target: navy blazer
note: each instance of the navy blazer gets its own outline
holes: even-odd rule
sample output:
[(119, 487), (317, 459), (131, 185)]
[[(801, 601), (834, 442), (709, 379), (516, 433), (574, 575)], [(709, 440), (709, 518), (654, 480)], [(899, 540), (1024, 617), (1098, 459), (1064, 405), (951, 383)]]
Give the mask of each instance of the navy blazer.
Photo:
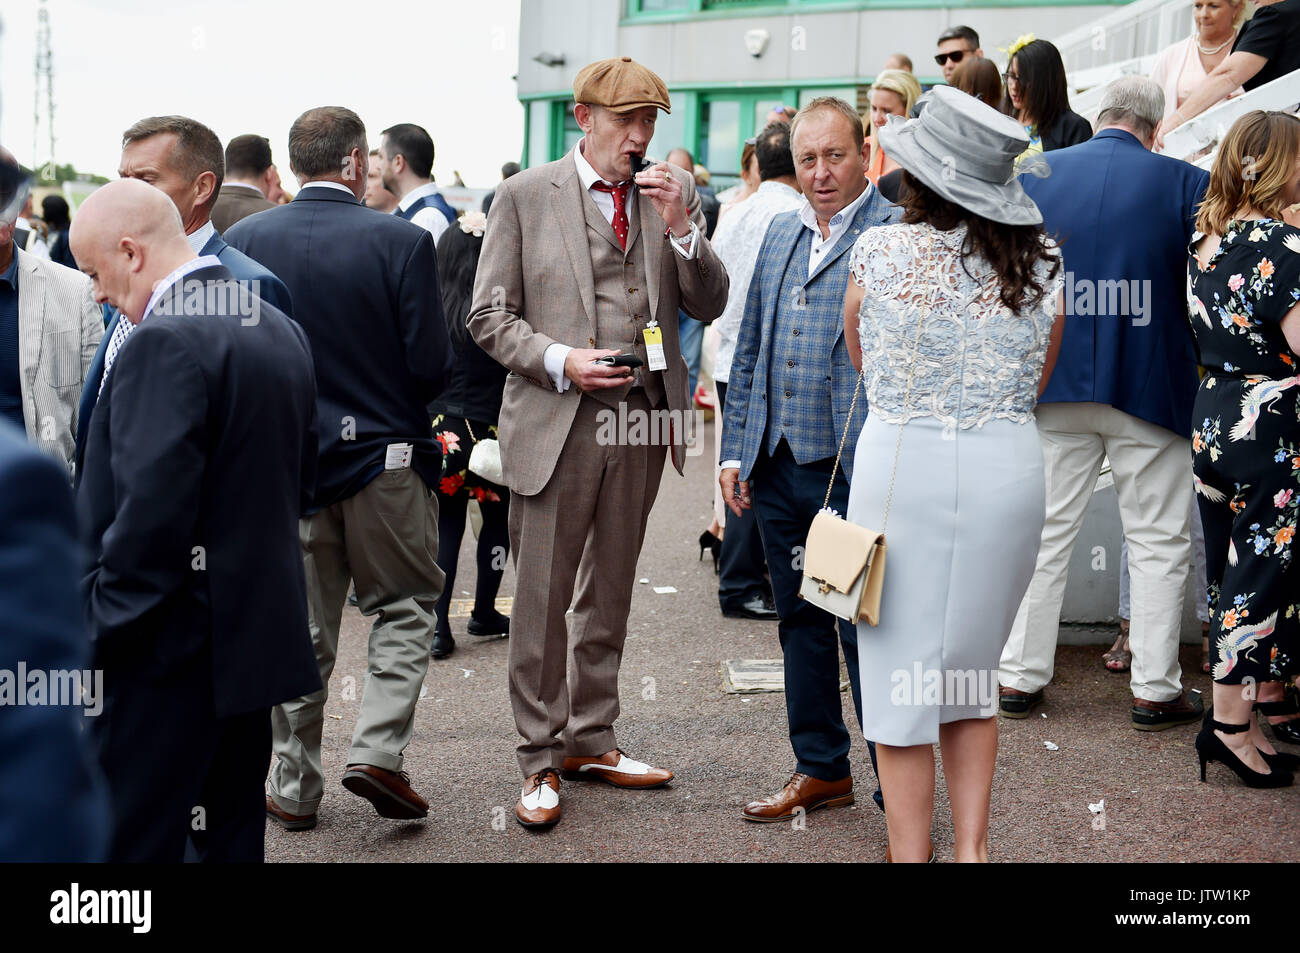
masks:
[[(29, 446), (22, 431), (0, 420), (0, 638), (0, 670), (13, 679), (8, 689), (27, 690), (32, 672), (89, 670), (89, 644), (77, 610), (76, 583), (79, 558), (73, 504), (64, 469)], [(86, 743), (86, 723), (103, 699), (94, 698), (84, 707), (52, 704), (18, 705), (8, 697), (0, 714), (0, 862), (74, 862), (103, 860), (107, 833), (107, 802)], [(28, 674), (18, 683), (20, 663)]]
[[(240, 281), (256, 281), (259, 297), (292, 319), (292, 301), (286, 285), (265, 267), (226, 243), (220, 233), (215, 233), (202, 248), (199, 256), (214, 255)], [(78, 426), (75, 442), (75, 470), (77, 483), (85, 446), (84, 434), (93, 412), (98, 395), (108, 346), (118, 323), (122, 318), (120, 311), (111, 308), (111, 314), (106, 313), (105, 332), (85, 379), (79, 407)]]
[(1207, 173), (1183, 161), (1149, 152), (1131, 133), (1111, 128), (1076, 146), (1045, 154), (1052, 173), (1044, 179), (1023, 175), (1020, 182), (1043, 214), (1045, 230), (1059, 241), (1066, 270), (1064, 335), (1055, 368), (1040, 402), (1099, 402), (1189, 438), (1197, 380), (1194, 340), (1186, 312), (1187, 247), (1192, 235), (1196, 208), (1209, 182)]
[[(865, 229), (898, 220), (902, 213), (869, 184), (870, 193), (858, 208), (854, 218), (809, 278), (807, 259), (794, 256), (805, 226), (795, 211), (774, 216), (758, 254), (739, 333), (727, 394), (720, 460), (741, 460), (740, 478), (747, 481), (766, 439), (769, 400), (768, 383), (773, 345), (772, 336), (778, 307), (795, 307), (808, 313), (808, 321), (824, 322), (833, 329), (833, 345), (829, 354), (813, 350), (818, 335), (803, 335), (805, 356), (798, 362), (811, 379), (825, 377), (824, 386), (830, 391), (833, 420), (802, 418), (807, 426), (833, 429), (836, 444), (848, 423), (857, 377), (843, 335), (844, 300), (849, 278), (850, 250)], [(851, 477), (853, 448), (866, 415), (866, 399), (859, 399), (840, 464)], [(797, 269), (805, 295), (802, 301), (785, 300), (780, 290), (789, 268)]]
[[(297, 525), (312, 486), (316, 456), (315, 386), (309, 343), (300, 326), (264, 302), (253, 324), (236, 315), (151, 314), (135, 329), (110, 370), (88, 430), (77, 506), (90, 562), (82, 586), (85, 619), (111, 700), (114, 670), (167, 672), (203, 653), (211, 658), (216, 718), (254, 711), (321, 689), (321, 682), (308, 627), (304, 570)], [(221, 265), (190, 272), (185, 281), (234, 280), (233, 273)]]
[(292, 202), (241, 220), (225, 233), (229, 242), (272, 269), (287, 284), (295, 301), (296, 317), (310, 339), (315, 362), (321, 437), (316, 509), (354, 495), (383, 471), (387, 444), (408, 442), (414, 446), (412, 466), (430, 488), (436, 488), (441, 476), (441, 448), (435, 440), (427, 407), (443, 390), (451, 372), (452, 356), (445, 320), (431, 233), (394, 215), (384, 215), (361, 206), (352, 194), (328, 186), (303, 187)]

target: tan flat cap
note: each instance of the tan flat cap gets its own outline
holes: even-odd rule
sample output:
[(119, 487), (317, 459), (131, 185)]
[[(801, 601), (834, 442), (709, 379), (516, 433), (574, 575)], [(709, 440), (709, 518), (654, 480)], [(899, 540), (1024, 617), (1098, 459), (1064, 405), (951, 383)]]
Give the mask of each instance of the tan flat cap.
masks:
[(586, 66), (576, 75), (574, 83), (574, 102), (596, 105), (620, 112), (651, 105), (670, 113), (669, 93), (660, 76), (626, 56), (599, 60)]

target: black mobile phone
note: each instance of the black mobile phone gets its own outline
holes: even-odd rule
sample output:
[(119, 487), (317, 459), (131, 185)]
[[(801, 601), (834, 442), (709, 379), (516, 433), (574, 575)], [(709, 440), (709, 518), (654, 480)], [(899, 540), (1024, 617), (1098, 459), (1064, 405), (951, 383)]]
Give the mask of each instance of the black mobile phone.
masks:
[(632, 154), (629, 156), (631, 164), (631, 170), (634, 175), (638, 174), (650, 167), (652, 163), (645, 156), (637, 154)]
[(593, 363), (606, 366), (636, 368), (642, 367), (644, 363), (639, 357), (633, 354), (620, 354), (620, 355), (595, 359)]

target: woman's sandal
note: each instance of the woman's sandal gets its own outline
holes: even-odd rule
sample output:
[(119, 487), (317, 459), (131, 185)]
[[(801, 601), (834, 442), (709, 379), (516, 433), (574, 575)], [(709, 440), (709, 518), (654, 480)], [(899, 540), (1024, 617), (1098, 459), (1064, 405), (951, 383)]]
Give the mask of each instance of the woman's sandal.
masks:
[(1290, 744), (1300, 744), (1300, 718), (1290, 717), (1276, 723), (1267, 720), (1272, 717), (1300, 715), (1300, 708), (1293, 688), (1288, 688), (1282, 700), (1274, 702), (1256, 702), (1254, 707), (1265, 719), (1274, 738), (1279, 741)]
[(1119, 632), (1115, 643), (1102, 657), (1103, 663), (1107, 670), (1116, 673), (1128, 672), (1131, 667), (1132, 655), (1129, 646), (1129, 637), (1130, 625), (1129, 620), (1120, 619)]

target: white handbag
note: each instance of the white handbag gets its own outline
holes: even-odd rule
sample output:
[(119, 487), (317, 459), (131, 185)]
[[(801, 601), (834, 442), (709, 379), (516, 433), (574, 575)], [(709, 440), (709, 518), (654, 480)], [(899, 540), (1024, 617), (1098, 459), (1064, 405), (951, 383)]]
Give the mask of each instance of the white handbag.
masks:
[(918, 326), (913, 352), (881, 529), (877, 531), (848, 522), (830, 508), (830, 498), (865, 372), (859, 374), (822, 509), (814, 517), (806, 540), (803, 572), (799, 592), (801, 598), (842, 619), (853, 622), (863, 620), (873, 627), (879, 623), (887, 547), (885, 533), (891, 507), (904, 426), (909, 412), (912, 386), (921, 333), (926, 315), (924, 308)]
[(467, 466), (468, 470), (488, 481), (499, 485), (503, 483), (503, 475), (499, 441), (490, 438), (479, 440), (474, 434), (466, 418), (466, 428), (474, 442)]

